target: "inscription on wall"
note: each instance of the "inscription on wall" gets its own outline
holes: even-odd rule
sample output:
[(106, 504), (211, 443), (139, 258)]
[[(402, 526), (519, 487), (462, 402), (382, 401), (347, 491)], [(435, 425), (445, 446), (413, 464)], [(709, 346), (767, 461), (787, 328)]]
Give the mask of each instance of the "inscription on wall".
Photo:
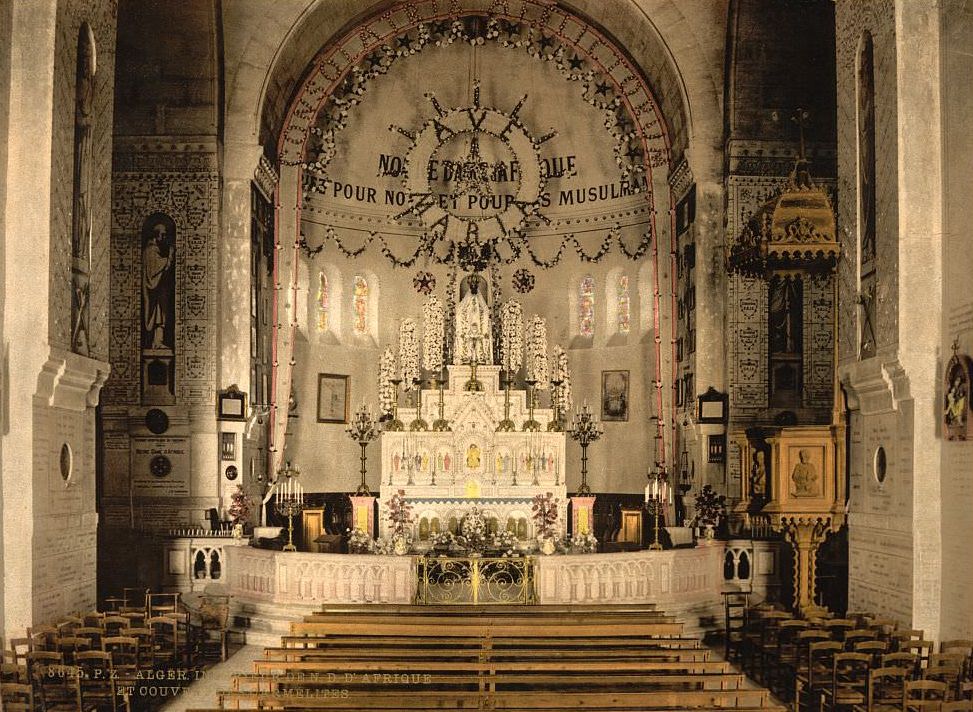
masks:
[(153, 497), (188, 496), (190, 492), (190, 461), (188, 440), (181, 438), (137, 438), (132, 440), (132, 474), (133, 490), (136, 496)]

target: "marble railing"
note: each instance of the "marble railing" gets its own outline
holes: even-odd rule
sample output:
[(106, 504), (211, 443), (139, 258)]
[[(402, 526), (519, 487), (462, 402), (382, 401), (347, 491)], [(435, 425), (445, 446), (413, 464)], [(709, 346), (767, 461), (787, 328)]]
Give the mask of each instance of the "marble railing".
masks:
[(551, 604), (587, 603), (656, 603), (663, 609), (672, 604), (683, 605), (689, 602), (719, 600), (723, 582), (722, 574), (724, 546), (715, 544), (695, 548), (588, 555), (543, 556), (538, 558), (535, 571), (539, 602)]
[(211, 583), (225, 583), (227, 550), (246, 548), (248, 540), (238, 540), (228, 536), (212, 536), (205, 533), (191, 534), (185, 536), (178, 534), (165, 539), (163, 546), (164, 558), (163, 585), (166, 590), (184, 592), (203, 590), (205, 586)]
[(415, 560), (410, 556), (392, 556), (288, 552), (242, 547), (228, 550), (226, 583), (233, 595), (252, 600), (284, 604), (359, 603), (411, 603), (416, 589)]

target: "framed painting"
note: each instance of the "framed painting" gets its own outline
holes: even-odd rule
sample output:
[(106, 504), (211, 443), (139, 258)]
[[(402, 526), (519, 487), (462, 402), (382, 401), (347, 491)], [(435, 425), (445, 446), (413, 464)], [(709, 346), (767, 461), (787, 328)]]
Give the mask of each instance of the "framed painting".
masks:
[(318, 377), (317, 410), (317, 423), (349, 423), (349, 392), (350, 384), (348, 375), (320, 373)]
[(246, 395), (234, 385), (227, 389), (218, 393), (217, 398), (217, 420), (246, 421)]
[(609, 422), (623, 422), (629, 420), (629, 412), (630, 372), (626, 370), (614, 370), (610, 371), (602, 371), (601, 408), (601, 420)]

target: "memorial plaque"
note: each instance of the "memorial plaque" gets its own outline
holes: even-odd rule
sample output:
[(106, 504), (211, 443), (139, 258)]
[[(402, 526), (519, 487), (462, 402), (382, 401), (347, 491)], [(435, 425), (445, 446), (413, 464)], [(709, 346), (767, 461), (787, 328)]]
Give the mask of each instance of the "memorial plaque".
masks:
[(133, 441), (131, 470), (134, 495), (141, 497), (155, 497), (188, 496), (190, 492), (190, 467), (189, 444), (185, 438), (138, 438)]

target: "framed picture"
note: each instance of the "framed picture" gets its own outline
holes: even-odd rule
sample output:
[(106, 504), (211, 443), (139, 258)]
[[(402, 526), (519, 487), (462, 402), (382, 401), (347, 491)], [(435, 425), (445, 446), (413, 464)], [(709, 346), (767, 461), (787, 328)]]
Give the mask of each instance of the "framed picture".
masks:
[(614, 370), (612, 371), (602, 371), (601, 410), (601, 420), (606, 421), (629, 421), (629, 398), (630, 372), (626, 370)]
[(699, 423), (708, 424), (721, 424), (726, 423), (728, 412), (728, 398), (727, 394), (718, 392), (714, 388), (710, 387), (706, 392), (698, 397), (698, 415), (697, 419)]
[(246, 419), (246, 394), (233, 385), (227, 389), (218, 393), (217, 402), (217, 416), (219, 420), (227, 420), (242, 421)]
[(349, 413), (349, 375), (342, 375), (321, 373), (318, 377), (317, 422), (322, 423), (348, 423)]

